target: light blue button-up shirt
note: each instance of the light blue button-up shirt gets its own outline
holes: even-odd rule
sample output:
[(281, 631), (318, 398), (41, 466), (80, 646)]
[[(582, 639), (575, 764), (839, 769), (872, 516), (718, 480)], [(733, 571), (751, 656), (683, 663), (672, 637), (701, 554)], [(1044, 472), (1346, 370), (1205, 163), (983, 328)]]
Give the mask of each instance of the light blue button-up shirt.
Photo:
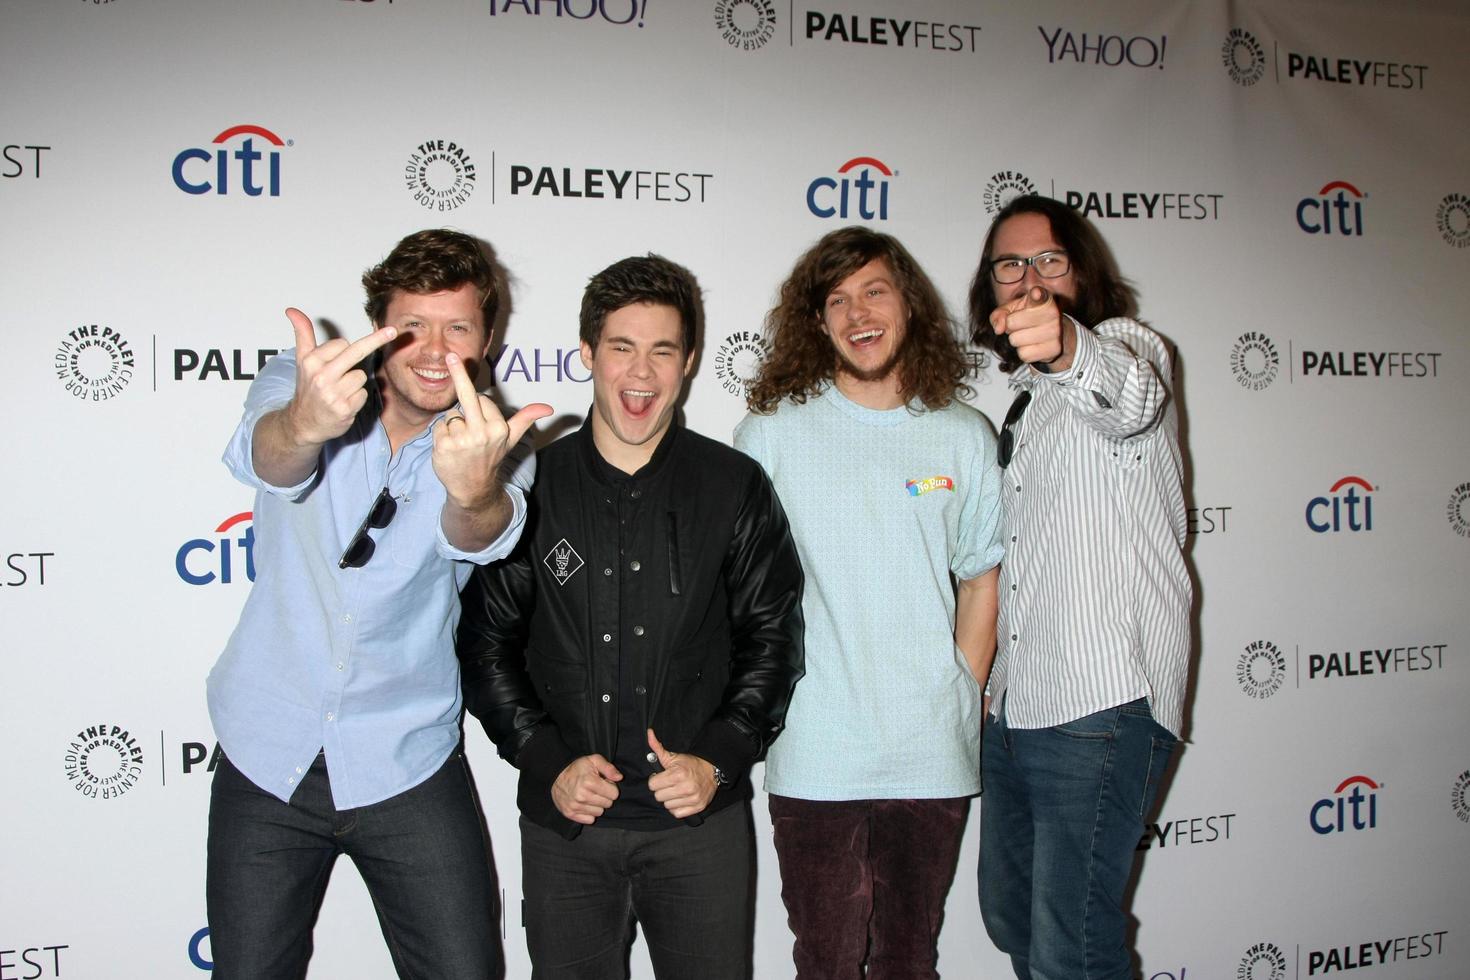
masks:
[[(459, 745), (462, 696), (454, 636), (460, 612), (459, 594), (473, 567), (506, 556), (518, 539), (525, 519), (524, 495), (534, 472), (533, 456), (520, 457), (506, 487), (515, 512), (503, 535), (483, 551), (468, 554), (451, 546), (439, 521), (447, 495), (431, 465), (432, 436), (428, 428), (392, 454), (384, 427), (366, 411), (349, 432), (325, 446), (316, 473), (294, 488), (268, 486), (253, 470), (253, 433), (262, 416), (287, 404), (295, 392), (295, 351), (286, 351), (269, 362), (249, 388), (244, 415), (222, 458), (236, 478), (256, 489), (254, 511), (256, 579), (237, 626), (208, 678), (208, 702), (214, 730), (231, 762), (257, 786), (288, 802), (319, 750), (324, 750), (337, 809), (365, 806), (402, 793), (431, 776)], [(363, 568), (338, 568), (338, 560), (384, 485), (396, 499), (398, 510), (387, 528), (370, 530), (376, 553)]]

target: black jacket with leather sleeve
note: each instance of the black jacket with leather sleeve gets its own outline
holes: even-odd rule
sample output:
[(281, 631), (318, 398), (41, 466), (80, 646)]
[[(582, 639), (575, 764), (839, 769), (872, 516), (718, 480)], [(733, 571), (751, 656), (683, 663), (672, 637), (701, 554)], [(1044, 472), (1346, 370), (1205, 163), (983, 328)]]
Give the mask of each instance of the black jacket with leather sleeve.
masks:
[(793, 686), (803, 673), (802, 570), (783, 510), (766, 475), (749, 456), (676, 425), (670, 427), (649, 463), (629, 478), (611, 469), (594, 448), (590, 419), (579, 431), (541, 450), (520, 543), (508, 558), (477, 569), (464, 591), (458, 642), (467, 710), (480, 720), (501, 756), (521, 770), (517, 803), (528, 820), (571, 838), (582, 828), (556, 810), (550, 786), (572, 760), (595, 752), (613, 760), (619, 729), (654, 730), (668, 750), (691, 753), (717, 766), (730, 782), (719, 787), (705, 814), (751, 796), (749, 770), (781, 729)]

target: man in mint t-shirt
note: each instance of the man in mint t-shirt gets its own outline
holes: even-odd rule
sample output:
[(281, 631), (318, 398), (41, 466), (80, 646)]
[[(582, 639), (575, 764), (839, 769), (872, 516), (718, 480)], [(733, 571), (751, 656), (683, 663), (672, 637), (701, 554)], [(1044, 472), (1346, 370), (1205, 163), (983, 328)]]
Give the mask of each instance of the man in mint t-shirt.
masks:
[(765, 466), (787, 511), (806, 575), (806, 676), (796, 687), (783, 735), (769, 750), (765, 782), (800, 979), (867, 975), (933, 977), (939, 926), (956, 863), (970, 798), (980, 790), (981, 692), (994, 654), (1000, 531), (1000, 489), (995, 437), (979, 412), (959, 401), (967, 366), (952, 323), (928, 278), (898, 240), (853, 226), (828, 234), (798, 260), (765, 324), (769, 350), (748, 397), (752, 412), (735, 430), (735, 445)]

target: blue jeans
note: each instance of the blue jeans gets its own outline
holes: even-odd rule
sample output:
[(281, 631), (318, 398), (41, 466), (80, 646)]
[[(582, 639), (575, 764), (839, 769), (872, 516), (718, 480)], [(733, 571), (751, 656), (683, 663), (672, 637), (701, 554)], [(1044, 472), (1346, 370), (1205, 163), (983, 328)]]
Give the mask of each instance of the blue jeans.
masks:
[(753, 829), (748, 802), (728, 805), (696, 826), (683, 825), (662, 831), (640, 831), (591, 825), (571, 841), (522, 817), (523, 911), (534, 980), (603, 980), (626, 977), (635, 920), (641, 926), (655, 976), (663, 980), (749, 980), (753, 953)]
[(217, 768), (211, 790), (206, 891), (215, 980), (268, 980), (304, 977), (312, 949), (311, 931), (337, 855), (346, 853), (358, 867), (372, 900), (398, 976), (418, 980), (482, 980), (500, 975), (499, 922), (493, 874), (477, 802), (462, 753), (457, 750), (435, 774), (418, 786), (377, 804), (340, 812), (333, 807), (325, 761), (320, 753), (288, 804), (255, 786), (225, 758)]
[(1142, 699), (1047, 729), (1015, 729), (987, 715), (983, 732), (983, 780), (979, 888), (982, 917), (991, 939), (1010, 959), (1020, 980), (1128, 980), (1134, 975), (1126, 938), (1127, 916), (1123, 905), (1137, 847), (1176, 739), (1155, 721)]

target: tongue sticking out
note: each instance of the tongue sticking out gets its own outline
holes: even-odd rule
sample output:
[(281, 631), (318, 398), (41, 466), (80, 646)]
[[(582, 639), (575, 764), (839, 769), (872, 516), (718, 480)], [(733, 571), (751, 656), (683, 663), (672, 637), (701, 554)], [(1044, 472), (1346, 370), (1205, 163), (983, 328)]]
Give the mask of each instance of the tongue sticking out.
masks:
[(649, 411), (655, 398), (652, 392), (624, 391), (619, 394), (624, 412), (635, 418), (641, 417)]

